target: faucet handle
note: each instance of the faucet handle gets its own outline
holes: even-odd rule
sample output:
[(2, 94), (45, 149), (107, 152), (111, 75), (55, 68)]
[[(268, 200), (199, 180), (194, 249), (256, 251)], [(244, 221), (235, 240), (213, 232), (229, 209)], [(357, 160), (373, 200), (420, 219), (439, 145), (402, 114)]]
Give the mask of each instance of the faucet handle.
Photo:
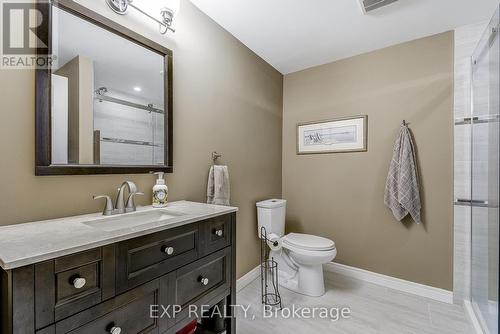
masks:
[(94, 201), (95, 200), (98, 199), (102, 199), (102, 198), (106, 199), (106, 203), (105, 207), (103, 211), (103, 215), (108, 216), (106, 215), (111, 215), (113, 212), (113, 204), (110, 196), (104, 195), (99, 195), (97, 196), (93, 196)]
[(131, 192), (128, 197), (125, 210), (127, 212), (132, 212), (136, 211), (136, 206), (134, 200), (134, 196), (137, 195), (144, 195), (144, 193), (135, 191), (136, 192)]

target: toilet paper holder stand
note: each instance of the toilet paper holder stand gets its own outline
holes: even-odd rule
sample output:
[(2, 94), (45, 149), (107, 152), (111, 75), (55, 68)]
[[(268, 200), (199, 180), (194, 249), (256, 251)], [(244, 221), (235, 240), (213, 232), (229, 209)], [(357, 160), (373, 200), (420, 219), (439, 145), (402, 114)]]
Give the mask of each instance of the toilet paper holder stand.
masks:
[(267, 243), (275, 243), (274, 246), (278, 246), (278, 242), (269, 239), (265, 227), (261, 227), (260, 235), (261, 243), (261, 296), (262, 304), (265, 305), (278, 307), (282, 310), (282, 300), (279, 292), (278, 263), (274, 259), (269, 257), (270, 249)]

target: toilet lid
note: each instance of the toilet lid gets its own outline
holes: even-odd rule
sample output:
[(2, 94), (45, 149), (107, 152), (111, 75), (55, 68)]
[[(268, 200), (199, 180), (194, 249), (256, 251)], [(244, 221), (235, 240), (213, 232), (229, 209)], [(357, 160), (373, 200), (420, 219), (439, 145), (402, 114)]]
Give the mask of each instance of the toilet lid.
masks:
[(290, 233), (283, 238), (283, 243), (299, 248), (307, 250), (325, 250), (323, 251), (335, 249), (335, 243), (331, 240), (321, 237), (312, 235), (295, 233)]

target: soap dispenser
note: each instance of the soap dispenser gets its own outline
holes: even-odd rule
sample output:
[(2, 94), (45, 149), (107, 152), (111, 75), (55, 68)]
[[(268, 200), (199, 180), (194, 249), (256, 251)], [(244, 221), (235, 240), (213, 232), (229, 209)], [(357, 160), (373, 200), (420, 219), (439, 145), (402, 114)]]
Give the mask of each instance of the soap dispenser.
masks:
[(156, 179), (156, 184), (153, 188), (153, 197), (152, 206), (156, 208), (160, 208), (165, 207), (167, 206), (168, 194), (168, 188), (165, 181), (164, 176), (164, 172), (155, 172), (157, 173), (153, 173), (158, 176), (157, 181)]

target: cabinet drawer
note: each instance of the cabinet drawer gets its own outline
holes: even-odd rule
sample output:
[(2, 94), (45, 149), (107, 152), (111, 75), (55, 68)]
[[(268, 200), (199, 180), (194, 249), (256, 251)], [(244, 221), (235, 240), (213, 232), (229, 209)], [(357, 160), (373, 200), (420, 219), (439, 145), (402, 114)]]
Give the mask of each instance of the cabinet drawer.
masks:
[(153, 234), (122, 242), (118, 244), (116, 259), (117, 272), (116, 277), (117, 287), (117, 292), (122, 292), (155, 278), (163, 275), (197, 259), (199, 254), (199, 241), (198, 224), (193, 224)]
[(175, 280), (175, 300), (174, 304), (180, 306), (184, 309), (189, 305), (194, 303), (201, 298), (206, 297), (210, 299), (212, 294), (214, 296), (226, 290), (230, 287), (231, 257), (230, 247), (219, 251), (199, 260), (176, 271)]
[(100, 288), (100, 284), (99, 280), (100, 276), (100, 271), (99, 267), (100, 263), (100, 258), (98, 260), (87, 265), (80, 266), (76, 268), (67, 270), (56, 274), (56, 307), (61, 304), (82, 298), (82, 296), (91, 294), (98, 291)]
[(112, 332), (113, 327), (121, 329), (121, 333), (132, 334), (159, 333), (160, 325), (161, 320), (150, 316), (150, 306), (158, 304), (161, 297), (160, 280), (154, 280), (137, 288), (117, 297), (62, 321), (55, 324), (55, 334), (108, 334)]
[(231, 221), (232, 223), (231, 215), (224, 215), (226, 216), (217, 217), (201, 223), (200, 227), (203, 231), (203, 250), (202, 254), (205, 255), (209, 254), (226, 247), (231, 244)]
[(35, 305), (36, 327), (40, 328), (75, 314), (80, 311), (100, 303), (101, 301), (114, 295), (114, 257), (113, 246), (107, 246), (59, 258), (54, 260), (41, 263), (35, 266)]

